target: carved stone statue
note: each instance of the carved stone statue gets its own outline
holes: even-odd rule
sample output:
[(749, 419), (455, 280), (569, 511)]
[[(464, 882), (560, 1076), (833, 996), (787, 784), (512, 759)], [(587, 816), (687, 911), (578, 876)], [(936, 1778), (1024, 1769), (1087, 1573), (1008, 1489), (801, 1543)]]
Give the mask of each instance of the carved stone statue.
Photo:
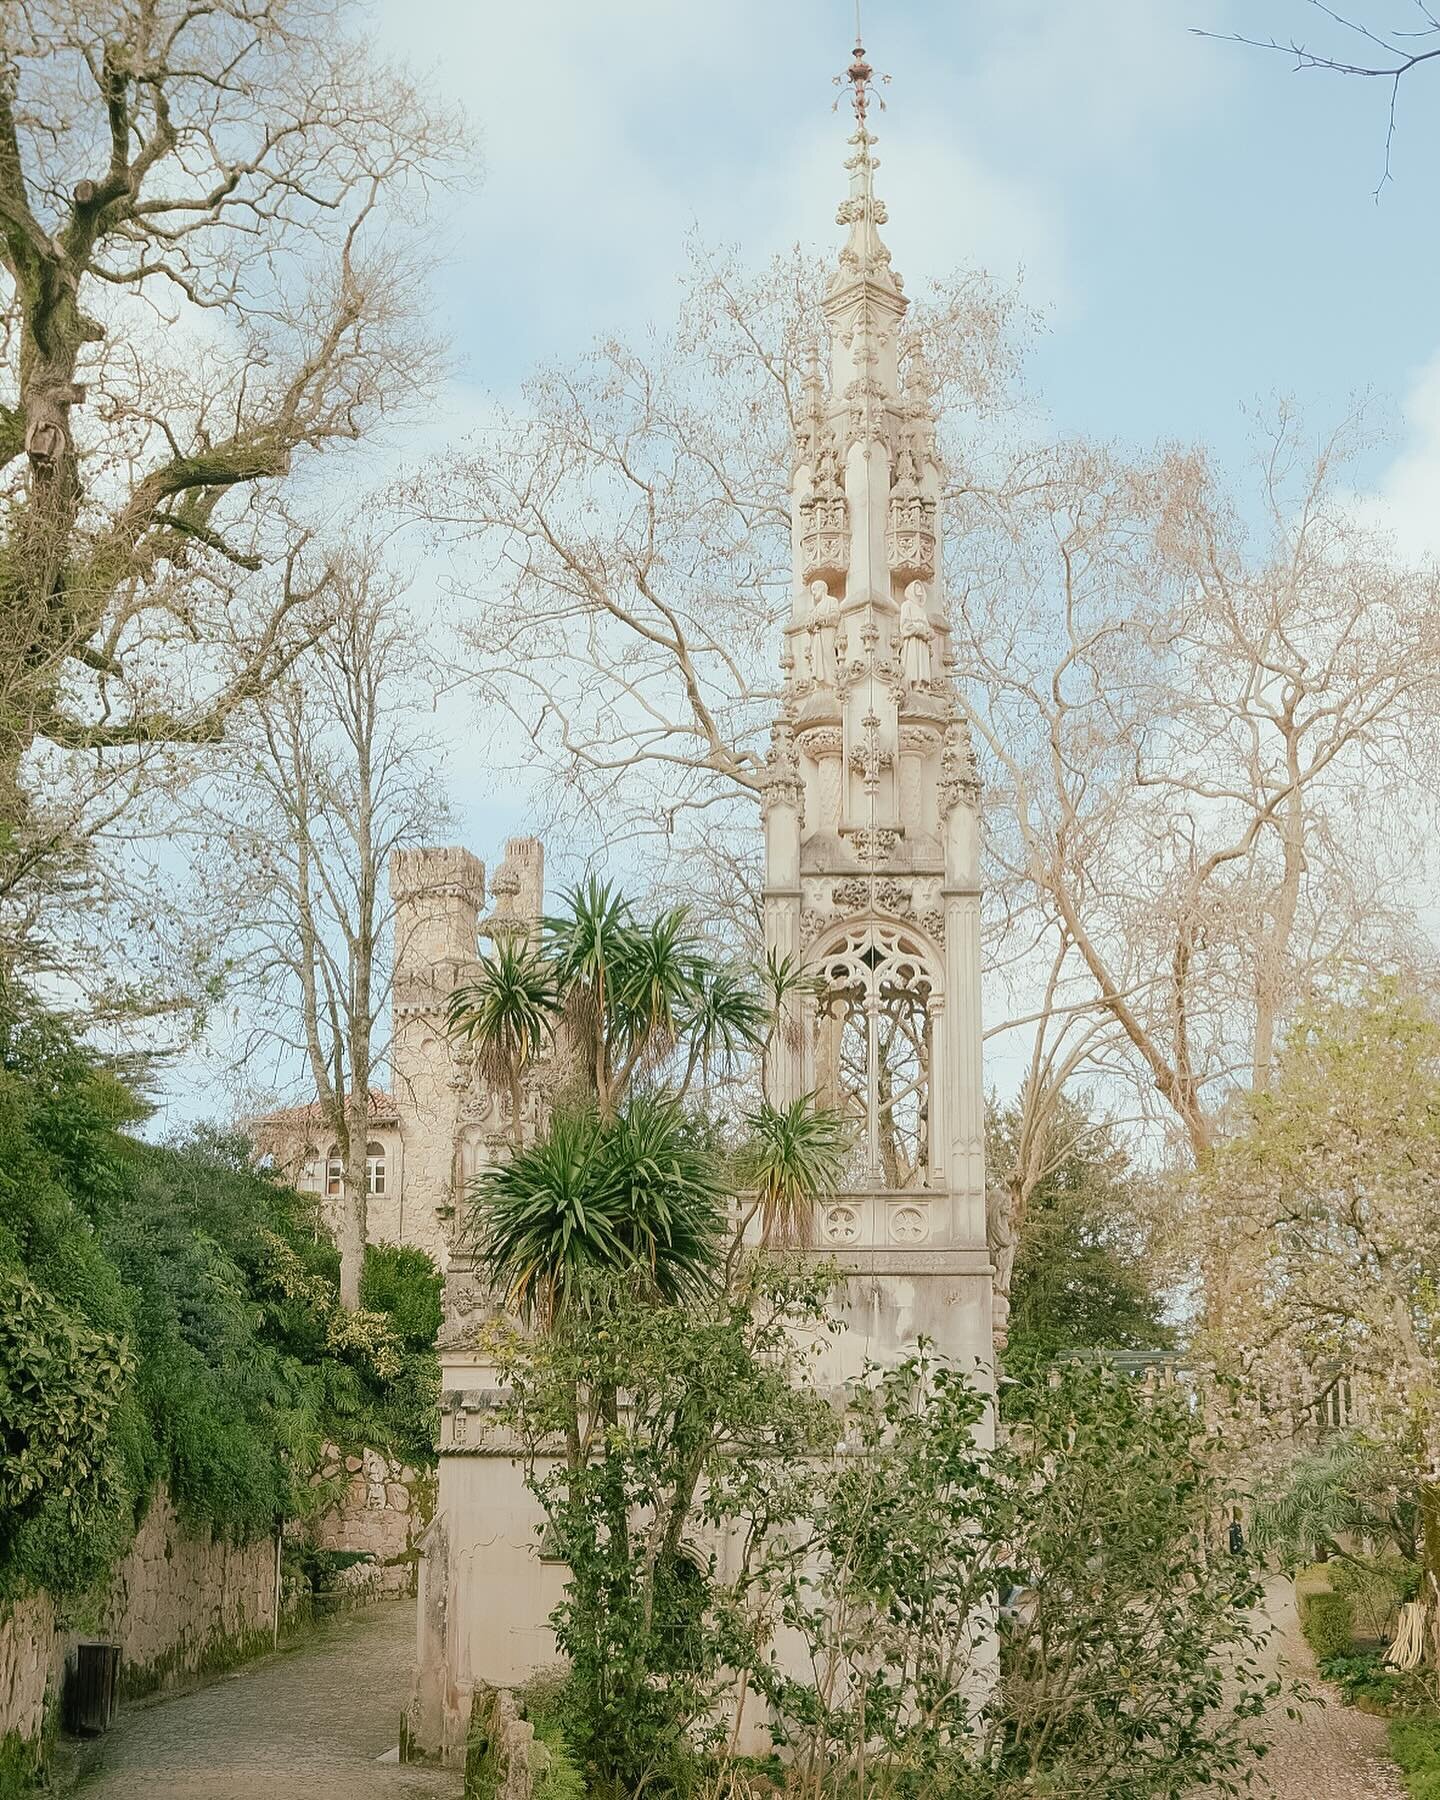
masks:
[(901, 604), (899, 622), (902, 645), (902, 670), (906, 686), (926, 688), (931, 684), (933, 630), (928, 613), (926, 585), (920, 581), (913, 581), (907, 587)]
[(841, 607), (824, 580), (817, 579), (810, 584), (811, 608), (808, 630), (811, 677), (818, 685), (834, 685), (836, 669), (836, 637)]

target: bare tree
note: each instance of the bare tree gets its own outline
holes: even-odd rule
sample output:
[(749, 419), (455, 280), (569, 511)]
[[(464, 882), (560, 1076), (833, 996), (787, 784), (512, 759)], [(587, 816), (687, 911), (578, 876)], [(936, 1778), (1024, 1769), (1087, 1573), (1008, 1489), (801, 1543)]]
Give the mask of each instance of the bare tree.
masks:
[[(990, 1232), (1003, 1287), (1059, 1097), (1077, 1076), (1124, 1115), (1155, 1122), (1186, 1156), (1205, 1157), (1227, 1095), (1266, 1082), (1277, 1031), (1308, 987), (1339, 966), (1375, 965), (1422, 948), (1410, 876), (1430, 755), (1437, 663), (1434, 578), (1400, 566), (1354, 523), (1340, 485), (1344, 437), (1307, 455), (1295, 420), (1282, 418), (1262, 458), (1260, 531), (1199, 455), (1166, 448), (1138, 457), (1083, 443), (1037, 444), (993, 418), (1013, 361), (1010, 306), (974, 279), (947, 285), (913, 315), (938, 380), (948, 469), (946, 571), (961, 689), (970, 706), (987, 792), (987, 973), (991, 1044), (1016, 1064), (1024, 1113), (1015, 1166), (998, 1172)], [(415, 493), (428, 518), (481, 560), (464, 596), (462, 659), (489, 707), (506, 710), (526, 761), (551, 776), (556, 818), (581, 829), (603, 821), (604, 842), (659, 838), (690, 894), (706, 870), (739, 930), (756, 924), (754, 807), (765, 727), (777, 705), (778, 620), (789, 574), (787, 452), (816, 323), (809, 267), (798, 256), (755, 278), (701, 262), (676, 331), (637, 347), (606, 341), (580, 367), (537, 376), (525, 409)]]
[(1196, 29), (1196, 35), (1217, 38), (1288, 56), (1297, 72), (1317, 70), (1368, 80), (1386, 89), (1388, 106), (1383, 168), (1380, 187), (1389, 181), (1401, 89), (1407, 78), (1431, 65), (1440, 65), (1440, 14), (1430, 0), (1411, 0), (1407, 22), (1370, 23), (1354, 9), (1333, 7), (1324, 0), (1300, 0), (1322, 18), (1322, 28), (1333, 30), (1333, 50), (1319, 40), (1293, 36), (1287, 40), (1236, 33), (1217, 33)]
[(1114, 1024), (1103, 1055), (1178, 1124), (1191, 1155), (1209, 1152), (1218, 1110), (1237, 1085), (1266, 1086), (1278, 1029), (1316, 980), (1418, 951), (1414, 865), (1423, 844), (1440, 664), (1437, 574), (1394, 563), (1385, 544), (1356, 526), (1340, 484), (1345, 433), (1307, 455), (1294, 419), (1282, 417), (1261, 461), (1266, 535), (1255, 545), (1200, 462), (1167, 456), (1142, 473), (1084, 449), (1063, 449), (1039, 459), (1022, 495), (970, 496), (969, 572), (955, 571), (956, 620), (974, 700), (973, 720), (997, 774), (993, 842), (999, 890), (1013, 896), (1009, 930), (1024, 946), (1050, 927), (1073, 949), (1050, 1004), (1095, 1007)]
[(205, 865), (209, 890), (230, 918), (234, 992), (245, 1008), (238, 1055), (244, 1065), (266, 1055), (317, 1096), (319, 1123), (343, 1165), (344, 1198), (339, 1229), (342, 1304), (357, 1307), (366, 1236), (367, 1158), (372, 1084), (387, 1060), (385, 1035), (393, 960), (393, 915), (386, 874), (392, 850), (431, 839), (446, 817), (434, 743), (416, 722), (425, 651), (398, 584), (370, 551), (352, 551), (339, 560), (327, 608), (334, 621), (284, 677), (271, 684), (246, 720), (232, 775), (210, 785), (203, 824), (213, 832), (213, 853)]
[[(406, 216), (451, 155), (459, 124), (435, 111), (400, 74), (376, 67), (352, 32), (348, 0), (11, 0), (0, 15), (0, 481), (6, 521), (0, 555), (0, 804), (9, 827), (0, 852), (0, 880), (23, 914), (46, 867), (77, 857), (84, 839), (119, 815), (160, 745), (214, 745), (236, 709), (276, 680), (326, 623), (312, 602), (327, 573), (283, 512), (310, 458), (365, 436), (384, 409), (421, 395), (436, 369), (435, 349), (420, 319)], [(77, 793), (54, 800), (58, 782), (84, 768)]]
[[(823, 336), (820, 269), (798, 250), (757, 273), (695, 249), (677, 328), (636, 347), (606, 339), (575, 367), (542, 369), (527, 386), (522, 411), (502, 415), (465, 456), (449, 456), (414, 485), (410, 501), (447, 541), (464, 544), (468, 568), (462, 587), (461, 665), (483, 716), (507, 723), (527, 765), (550, 775), (555, 824), (603, 833), (608, 846), (643, 838), (685, 848), (753, 821), (770, 721), (779, 697), (776, 625), (788, 600), (790, 443), (811, 349)], [(937, 374), (953, 417), (992, 405), (1015, 361), (1012, 326), (1023, 316), (1013, 297), (997, 295), (982, 276), (959, 276), (914, 310), (940, 345)]]

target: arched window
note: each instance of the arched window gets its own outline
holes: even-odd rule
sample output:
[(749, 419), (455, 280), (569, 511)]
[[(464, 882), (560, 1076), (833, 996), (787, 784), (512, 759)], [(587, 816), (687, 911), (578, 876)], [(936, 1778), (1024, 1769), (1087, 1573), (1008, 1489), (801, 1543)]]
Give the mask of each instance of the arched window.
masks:
[(843, 940), (817, 961), (821, 987), (815, 1015), (815, 1077), (820, 1094), (854, 1120), (856, 1140), (841, 1185), (851, 1190), (874, 1188), (896, 1191), (930, 1185), (930, 1119), (934, 981), (923, 945), (900, 927), (864, 922), (848, 928)]
[[(383, 1143), (372, 1140), (366, 1143), (366, 1170), (367, 1192), (373, 1196), (386, 1194), (386, 1152)], [(331, 1197), (343, 1196), (345, 1166), (337, 1145), (331, 1145), (326, 1162), (326, 1194)]]

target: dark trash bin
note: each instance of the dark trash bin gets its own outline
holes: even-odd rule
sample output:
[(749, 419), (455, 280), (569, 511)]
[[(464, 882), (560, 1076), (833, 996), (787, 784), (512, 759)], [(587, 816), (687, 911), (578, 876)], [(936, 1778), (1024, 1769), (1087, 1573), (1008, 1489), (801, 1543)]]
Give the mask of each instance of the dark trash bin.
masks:
[(73, 1659), (67, 1667), (63, 1698), (63, 1715), (66, 1728), (74, 1734), (97, 1735), (104, 1732), (113, 1721), (117, 1710), (120, 1663), (119, 1645), (102, 1642), (82, 1642), (75, 1646)]

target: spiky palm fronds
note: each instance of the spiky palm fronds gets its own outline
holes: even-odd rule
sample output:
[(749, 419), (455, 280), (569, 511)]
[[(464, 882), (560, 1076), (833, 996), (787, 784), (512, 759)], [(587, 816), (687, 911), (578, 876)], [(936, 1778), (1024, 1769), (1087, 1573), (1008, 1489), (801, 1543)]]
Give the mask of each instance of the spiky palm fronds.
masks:
[(590, 1067), (595, 1092), (602, 1111), (610, 1111), (613, 1050), (608, 1027), (613, 985), (637, 927), (633, 909), (612, 884), (592, 876), (565, 894), (563, 912), (542, 919), (544, 948), (553, 965), (568, 1017)]
[(710, 965), (690, 927), (688, 908), (674, 907), (632, 930), (615, 966), (606, 1026), (622, 1050), (625, 1078), (665, 1057), (679, 1039), (684, 1010), (697, 996)]
[(729, 1070), (744, 1052), (763, 1048), (770, 1023), (769, 1009), (742, 972), (726, 964), (706, 964), (697, 971), (696, 991), (680, 1010), (679, 1027), (682, 1040), (688, 1043), (688, 1061), (679, 1093), (686, 1094), (697, 1071), (707, 1076), (716, 1061)]
[(817, 1104), (812, 1093), (779, 1108), (765, 1102), (746, 1118), (750, 1138), (738, 1158), (741, 1181), (754, 1192), (761, 1213), (763, 1242), (808, 1243), (816, 1203), (835, 1189), (851, 1139), (851, 1125), (839, 1111)]
[(773, 948), (767, 950), (764, 963), (759, 972), (762, 987), (768, 1002), (771, 1019), (771, 1034), (793, 1049), (799, 1048), (801, 1031), (789, 1003), (800, 996), (818, 993), (824, 985), (818, 976), (806, 970), (800, 958), (788, 952), (780, 956)]
[(553, 1035), (560, 998), (552, 963), (523, 937), (501, 937), (492, 955), (481, 957), (476, 980), (455, 990), (447, 1005), (447, 1023), (451, 1034), (475, 1046), (478, 1066), (485, 1079), (508, 1087), (512, 1106), (512, 1130), (517, 1145), (521, 1137), (522, 1086), (525, 1071)]
[(594, 1108), (555, 1114), (545, 1137), (504, 1164), (487, 1169), (472, 1185), (472, 1241), (481, 1264), (524, 1318), (539, 1315), (547, 1324), (597, 1276), (634, 1276), (661, 1302), (674, 1302), (698, 1295), (715, 1284), (724, 1220), (724, 1186), (719, 1160), (699, 1139), (676, 1101), (642, 1095), (609, 1120)]

